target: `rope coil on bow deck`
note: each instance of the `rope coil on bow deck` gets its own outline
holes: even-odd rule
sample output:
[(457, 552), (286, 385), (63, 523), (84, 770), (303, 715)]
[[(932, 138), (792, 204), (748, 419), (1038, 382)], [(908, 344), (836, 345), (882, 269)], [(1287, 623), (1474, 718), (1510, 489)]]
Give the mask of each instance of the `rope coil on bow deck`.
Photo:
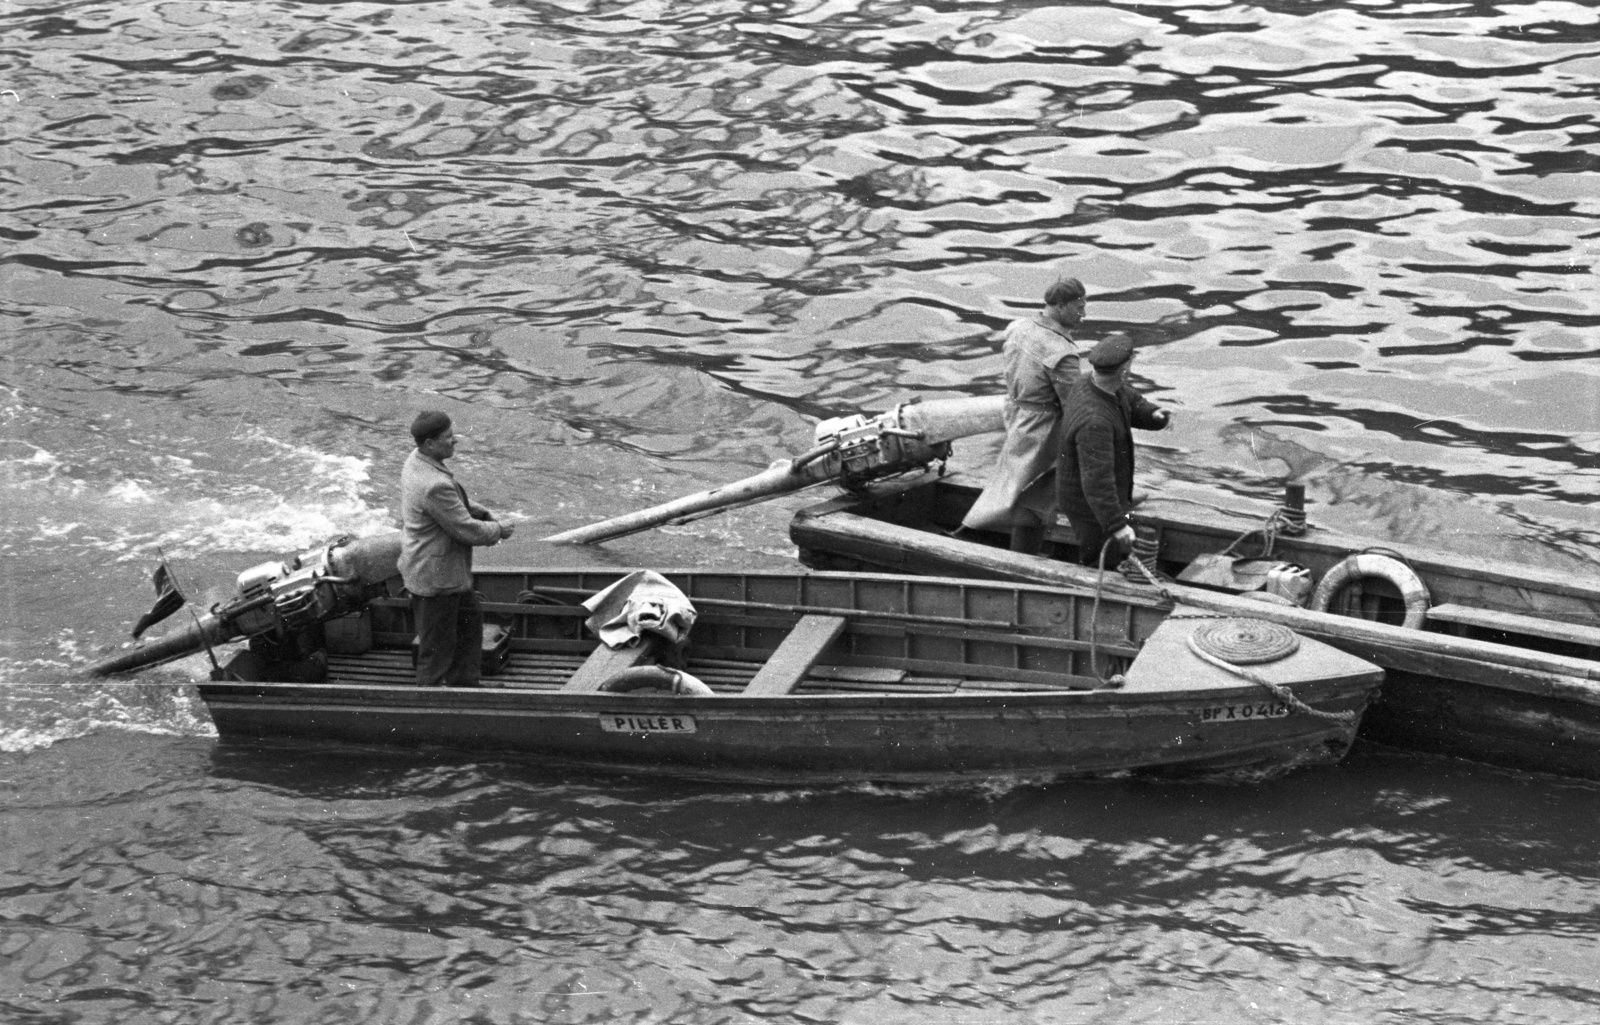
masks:
[(1250, 665), (1278, 661), (1298, 651), (1301, 643), (1300, 637), (1288, 628), (1280, 624), (1266, 621), (1241, 618), (1209, 620), (1196, 628), (1191, 636), (1193, 644), (1208, 654), (1236, 665)]
[[(1355, 712), (1323, 712), (1322, 708), (1312, 708), (1282, 684), (1271, 681), (1246, 667), (1239, 659), (1250, 659), (1249, 665), (1260, 665), (1264, 662), (1275, 662), (1299, 651), (1299, 635), (1282, 625), (1255, 619), (1222, 619), (1197, 627), (1189, 636), (1189, 649), (1201, 660), (1267, 689), (1284, 704), (1298, 712), (1335, 723), (1355, 723)], [(1225, 649), (1228, 643), (1237, 643), (1233, 660), (1212, 653), (1211, 649)], [(1247, 644), (1240, 641), (1240, 632), (1261, 637)], [(1288, 636), (1288, 641), (1273, 635), (1279, 629)], [(1232, 627), (1235, 623), (1245, 628), (1242, 632)], [(1275, 630), (1258, 630), (1258, 627), (1271, 627)]]

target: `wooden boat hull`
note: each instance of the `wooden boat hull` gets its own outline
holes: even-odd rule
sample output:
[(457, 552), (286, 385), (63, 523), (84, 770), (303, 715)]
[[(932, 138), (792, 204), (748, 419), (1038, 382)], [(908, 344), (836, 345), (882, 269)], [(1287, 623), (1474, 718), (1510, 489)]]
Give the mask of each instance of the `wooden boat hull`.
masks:
[[(533, 592), (592, 593), (624, 571), (480, 571), (477, 582), (490, 616), (516, 619), (510, 668), (478, 690), (411, 687), (409, 612), (399, 600), (380, 601), (372, 612), (372, 651), (330, 657), (328, 683), (212, 681), (199, 688), (221, 737), (231, 740), (290, 738), (502, 752), (558, 763), (747, 780), (918, 781), (1001, 774), (1032, 778), (1144, 771), (1189, 775), (1241, 771), (1260, 777), (1341, 758), (1353, 741), (1359, 716), (1382, 680), (1380, 669), (1308, 640), (1289, 657), (1254, 669), (1318, 712), (1350, 714), (1343, 722), (1287, 706), (1260, 685), (1194, 658), (1183, 645), (1202, 619), (1176, 618), (1151, 605), (1061, 597), (1044, 588), (962, 581), (842, 574), (664, 572), (699, 608), (686, 668), (711, 686), (714, 696), (573, 691), (572, 682), (597, 649), (559, 609), (530, 608), (515, 599)], [(802, 616), (843, 611), (853, 622), (787, 694), (754, 697), (746, 690)], [(1100, 689), (1081, 671), (1096, 657), (1124, 671), (1121, 689)], [(1097, 651), (1082, 636), (1095, 624)]]
[[(1600, 614), (1600, 586), (1557, 573), (1472, 560), (1411, 546), (1383, 543), (1406, 560), (1432, 591), (1434, 606), (1488, 610), (1484, 622), (1500, 627), (1462, 631), (1456, 623), (1430, 622), (1424, 630), (1254, 601), (1237, 595), (1174, 584), (1168, 589), (1181, 600), (1209, 610), (1270, 619), (1380, 665), (1387, 671), (1383, 692), (1362, 721), (1362, 737), (1402, 748), (1448, 754), (1513, 767), (1600, 780), (1600, 649), (1591, 643)], [(1123, 598), (1155, 592), (1110, 573), (1101, 585), (1096, 571), (1044, 557), (1013, 553), (976, 540), (949, 535), (978, 489), (960, 482), (924, 480), (807, 507), (795, 516), (790, 531), (804, 563), (819, 568), (955, 575), (1046, 584), (1081, 594), (1097, 587)], [(1152, 501), (1140, 516), (1160, 528), (1161, 569), (1173, 573), (1196, 555), (1223, 550), (1265, 517)], [(1313, 528), (1302, 538), (1276, 537), (1274, 556), (1324, 573), (1349, 554), (1377, 546), (1377, 542)], [(1547, 631), (1551, 636), (1518, 633), (1522, 629)]]
[[(413, 687), (212, 683), (202, 689), (219, 733), (228, 739), (286, 737), (511, 753), (555, 761), (635, 770), (657, 768), (693, 775), (777, 779), (820, 776), (833, 780), (919, 781), (985, 774), (1068, 776), (1155, 769), (1175, 773), (1252, 769), (1270, 774), (1343, 758), (1355, 730), (1296, 716), (1204, 723), (1205, 710), (1231, 706), (1269, 711), (1274, 703), (1254, 689), (1204, 699), (1141, 701), (1096, 695), (902, 697), (698, 698), (587, 696), (560, 698), (501, 690), (421, 691)], [(1314, 697), (1319, 708), (1361, 710), (1366, 696)]]

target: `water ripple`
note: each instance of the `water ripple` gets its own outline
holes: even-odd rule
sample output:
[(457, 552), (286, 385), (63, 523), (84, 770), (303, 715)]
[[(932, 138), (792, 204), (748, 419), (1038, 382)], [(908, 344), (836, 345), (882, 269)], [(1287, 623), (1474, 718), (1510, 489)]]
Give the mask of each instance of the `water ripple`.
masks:
[[(421, 403), (446, 405), (469, 439), (460, 463), (478, 498), (553, 531), (728, 481), (809, 445), (812, 420), (927, 394), (984, 394), (1001, 387), (998, 332), (1066, 268), (1092, 289), (1087, 337), (1124, 329), (1141, 345), (1137, 382), (1179, 411), (1178, 427), (1140, 463), (1148, 485), (1176, 497), (1275, 496), (1286, 479), (1307, 484), (1318, 522), (1589, 572), (1600, 558), (1595, 357), (1595, 12), (1573, 3), (1166, 4), (978, 7), (961, 2), (399, 3), (286, 7), (83, 1), (10, 10), (1, 304), (9, 329), (0, 402), (9, 519), (0, 532), (16, 606), (5, 636), (0, 971), (10, 1009), (137, 1020), (733, 1020), (1253, 1020), (1573, 1019), (1592, 1009), (1593, 841), (1593, 792), (1375, 761), (1275, 788), (1007, 787), (991, 793), (696, 790), (411, 756), (216, 751), (181, 684), (207, 666), (174, 667), (158, 694), (56, 689), (66, 668), (118, 643), (148, 596), (143, 567), (159, 548), (204, 591), (255, 558), (389, 525), (405, 423)], [(783, 506), (618, 547), (612, 559), (786, 560)], [(960, 445), (957, 466), (981, 466), (992, 445)]]

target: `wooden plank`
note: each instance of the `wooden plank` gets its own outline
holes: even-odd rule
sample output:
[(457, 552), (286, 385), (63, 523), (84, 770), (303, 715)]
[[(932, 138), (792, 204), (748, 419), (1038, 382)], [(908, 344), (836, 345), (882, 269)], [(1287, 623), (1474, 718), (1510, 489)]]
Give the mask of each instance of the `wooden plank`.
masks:
[(1529, 635), (1594, 647), (1600, 647), (1600, 628), (1475, 607), (1446, 603), (1429, 608), (1427, 619), (1477, 628), (1503, 631), (1508, 633)]
[[(512, 651), (518, 653), (539, 652), (585, 656), (592, 650), (593, 642), (574, 638), (530, 637), (512, 637)], [(373, 637), (375, 646), (385, 648), (404, 647), (408, 649), (415, 634), (380, 631), (374, 631)]]
[(892, 684), (905, 681), (909, 674), (903, 669), (878, 668), (837, 665), (813, 666), (809, 674), (812, 679), (845, 681), (876, 684)]
[(837, 639), (846, 626), (846, 620), (840, 616), (820, 615), (803, 615), (742, 692), (749, 696), (779, 696), (791, 693), (822, 655), (825, 649)]
[(531, 603), (516, 603), (483, 601), (479, 603), (484, 614), (500, 614), (541, 616), (563, 618), (586, 618), (593, 613), (580, 605), (555, 605)]
[(622, 671), (641, 664), (649, 653), (650, 646), (646, 644), (614, 649), (601, 644), (597, 646), (562, 688), (563, 692), (597, 692), (600, 685)]
[[(480, 601), (480, 607), (485, 613), (542, 615), (585, 618), (592, 614), (579, 604), (562, 605), (528, 602), (524, 603)], [(379, 597), (368, 600), (368, 604), (376, 607), (409, 610), (411, 606), (409, 598)]]
[[(850, 655), (840, 657), (840, 661), (846, 664), (861, 666), (910, 669), (913, 678), (929, 675), (964, 680), (963, 688), (979, 680), (1002, 681), (1015, 681), (1069, 689), (1081, 689), (1099, 686), (1098, 682), (1086, 677), (1057, 672), (1011, 668), (985, 664), (878, 656)], [(1118, 667), (1109, 660), (1101, 666), (1108, 671)]]
[(820, 682), (808, 677), (802, 688), (805, 694), (866, 694), (878, 696), (935, 695), (953, 694), (957, 688), (955, 684), (927, 684), (923, 685), (903, 684), (889, 686), (845, 681), (830, 681)]
[[(1089, 652), (1093, 645), (1090, 641), (1047, 634), (1005, 630), (968, 629), (932, 624), (925, 629), (913, 629), (911, 624), (902, 625), (880, 621), (873, 615), (830, 609), (812, 614), (817, 615), (847, 615), (853, 623), (852, 635), (896, 638), (907, 637), (931, 637), (1008, 645), (1024, 648), (1043, 649), (1072, 652)], [(700, 623), (766, 629), (786, 629), (790, 622), (771, 616), (749, 616), (706, 611), (700, 618)], [(1102, 652), (1126, 658), (1137, 656), (1139, 647), (1122, 633), (1108, 634), (1102, 631), (1097, 647)]]
[(1019, 681), (1003, 682), (980, 680), (969, 680), (961, 682), (957, 690), (969, 692), (1056, 692), (1069, 691), (1075, 693), (1085, 693), (1105, 688), (1104, 684), (1092, 677), (1082, 676), (1062, 676), (1061, 680), (1071, 682), (1046, 683)]

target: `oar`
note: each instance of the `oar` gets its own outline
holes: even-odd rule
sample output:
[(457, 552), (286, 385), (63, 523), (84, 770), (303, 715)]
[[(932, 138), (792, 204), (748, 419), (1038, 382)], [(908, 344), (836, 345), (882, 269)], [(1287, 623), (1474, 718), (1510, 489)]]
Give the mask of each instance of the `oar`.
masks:
[(546, 537), (544, 541), (587, 544), (618, 538), (659, 526), (762, 501), (828, 481), (870, 479), (917, 468), (948, 457), (951, 439), (1003, 430), (1003, 396), (911, 402), (871, 419), (859, 415), (824, 421), (817, 428), (817, 445), (802, 456), (775, 462), (764, 471), (735, 482), (632, 513)]

